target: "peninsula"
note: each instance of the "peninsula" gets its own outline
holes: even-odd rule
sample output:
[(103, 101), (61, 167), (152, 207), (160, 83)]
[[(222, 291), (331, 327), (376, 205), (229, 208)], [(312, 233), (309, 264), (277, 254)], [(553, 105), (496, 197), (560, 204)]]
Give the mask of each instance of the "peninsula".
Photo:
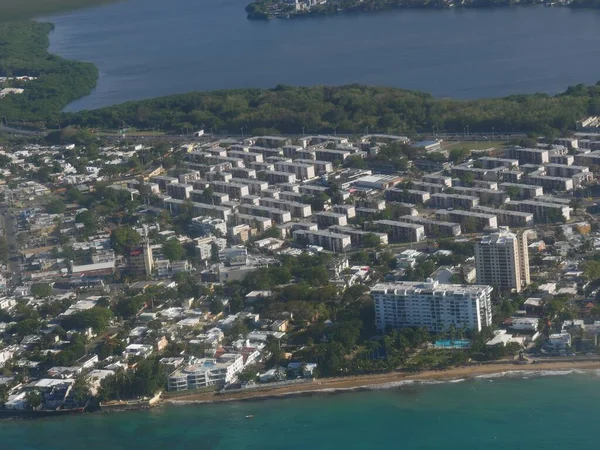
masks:
[(292, 18), (330, 15), (344, 12), (351, 13), (357, 13), (377, 11), (398, 8), (427, 9), (470, 8), (488, 8), (518, 6), (542, 4), (549, 7), (558, 6), (567, 6), (577, 8), (599, 8), (600, 3), (596, 0), (476, 0), (334, 0), (257, 0), (245, 6), (249, 19), (264, 20), (275, 18)]

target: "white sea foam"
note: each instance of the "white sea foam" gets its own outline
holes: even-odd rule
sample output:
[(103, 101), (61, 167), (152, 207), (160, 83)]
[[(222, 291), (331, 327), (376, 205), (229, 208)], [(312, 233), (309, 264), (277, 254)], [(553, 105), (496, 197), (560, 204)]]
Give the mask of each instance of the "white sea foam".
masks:
[(370, 385), (364, 386), (361, 388), (366, 388), (372, 390), (376, 390), (391, 389), (400, 387), (410, 385), (415, 383), (415, 380), (403, 380), (401, 381), (389, 382), (387, 383), (375, 385)]
[[(506, 371), (495, 373), (479, 375), (473, 378), (480, 379), (487, 379), (510, 378), (522, 378), (527, 379), (533, 377), (564, 376), (574, 374), (583, 374), (588, 373), (588, 371), (579, 369), (570, 369), (568, 370), (533, 370), (511, 371)], [(600, 371), (596, 371), (596, 374), (600, 376)]]

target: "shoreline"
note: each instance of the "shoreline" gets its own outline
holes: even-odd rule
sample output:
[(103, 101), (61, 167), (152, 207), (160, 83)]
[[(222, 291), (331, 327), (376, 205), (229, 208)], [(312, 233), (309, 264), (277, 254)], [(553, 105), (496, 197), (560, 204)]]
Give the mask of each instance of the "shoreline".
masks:
[(362, 391), (397, 387), (406, 384), (424, 382), (455, 382), (493, 375), (503, 376), (509, 373), (531, 373), (555, 371), (563, 372), (600, 370), (600, 361), (577, 361), (567, 362), (563, 361), (521, 364), (511, 362), (486, 364), (448, 369), (437, 371), (425, 371), (413, 374), (395, 372), (391, 373), (322, 379), (316, 379), (312, 382), (302, 384), (242, 392), (238, 391), (230, 393), (218, 394), (210, 393), (196, 394), (161, 400), (160, 404), (177, 405), (218, 403), (236, 401), (258, 401), (279, 398)]

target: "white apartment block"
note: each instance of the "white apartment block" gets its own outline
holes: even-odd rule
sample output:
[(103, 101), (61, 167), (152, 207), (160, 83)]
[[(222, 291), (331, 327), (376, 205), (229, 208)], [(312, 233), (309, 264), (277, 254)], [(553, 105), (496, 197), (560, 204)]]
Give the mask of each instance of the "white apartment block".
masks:
[(296, 176), (294, 173), (290, 173), (281, 171), (274, 171), (268, 170), (263, 172), (266, 176), (268, 183), (272, 185), (280, 183), (296, 183)]
[(307, 230), (299, 229), (292, 232), (295, 241), (300, 244), (321, 246), (327, 250), (340, 253), (347, 251), (351, 248), (351, 237), (348, 235), (335, 233), (330, 231)]
[(514, 159), (518, 159), (520, 164), (543, 164), (549, 162), (549, 150), (530, 148), (512, 147), (506, 150), (506, 154), (507, 158)]
[(438, 194), (431, 194), (429, 206), (437, 208), (460, 208), (469, 209), (479, 204), (479, 200), (477, 197), (462, 195), (454, 194), (436, 193)]
[(492, 311), (490, 295), (492, 291), (491, 286), (441, 284), (436, 281), (429, 280), (425, 282), (410, 282), (380, 283), (371, 288), (371, 295), (374, 301), (377, 328), (382, 331), (389, 327), (396, 329), (411, 327), (425, 327), (431, 332), (442, 332), (447, 330), (452, 326), (460, 329), (464, 328), (479, 331), (483, 328), (492, 324)]
[(507, 203), (507, 207), (511, 209), (523, 212), (529, 212), (534, 214), (534, 219), (539, 222), (545, 222), (552, 218), (561, 216), (567, 222), (570, 218), (570, 214), (571, 208), (567, 205), (542, 201), (528, 200), (522, 201), (512, 201)]
[(424, 226), (420, 224), (395, 221), (391, 220), (377, 220), (370, 223), (365, 223), (366, 229), (380, 232), (387, 233), (390, 242), (419, 242), (426, 239), (425, 230)]
[(238, 212), (242, 214), (249, 215), (264, 217), (267, 217), (279, 224), (282, 224), (291, 221), (291, 212), (282, 210), (276, 208), (272, 208), (264, 206), (251, 205), (247, 204), (239, 205)]
[(327, 227), (335, 225), (342, 226), (346, 226), (348, 223), (346, 214), (324, 211), (326, 212), (319, 212), (314, 214), (314, 218), (320, 227)]
[(289, 211), (293, 217), (300, 218), (306, 218), (312, 216), (312, 210), (311, 205), (297, 202), (293, 201), (289, 201), (272, 198), (261, 198), (259, 201), (260, 206), (264, 206), (272, 208), (276, 208), (285, 211)]
[(237, 374), (241, 372), (244, 366), (242, 354), (224, 354), (217, 359), (201, 359), (194, 363), (183, 368), (177, 370), (170, 375), (168, 379), (168, 391), (178, 391), (201, 388), (213, 385), (226, 385), (236, 380)]
[(297, 162), (285, 161), (275, 162), (275, 167), (276, 171), (279, 171), (294, 174), (297, 180), (306, 180), (310, 179), (315, 178), (315, 167), (311, 164), (305, 164)]
[(214, 191), (228, 194), (230, 198), (238, 199), (245, 195), (249, 195), (250, 191), (248, 185), (240, 183), (228, 182), (216, 181), (212, 181), (210, 184)]

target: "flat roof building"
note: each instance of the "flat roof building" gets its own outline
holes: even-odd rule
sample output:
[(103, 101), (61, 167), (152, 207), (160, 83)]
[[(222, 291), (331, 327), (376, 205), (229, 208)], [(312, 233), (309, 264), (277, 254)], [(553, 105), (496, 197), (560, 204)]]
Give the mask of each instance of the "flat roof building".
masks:
[(470, 330), (479, 331), (492, 324), (492, 309), (490, 295), (493, 289), (489, 286), (441, 284), (436, 281), (429, 280), (425, 282), (415, 282), (379, 283), (372, 288), (370, 293), (374, 301), (377, 328), (382, 331), (389, 327), (396, 329), (411, 327), (425, 327), (431, 332), (441, 332), (446, 331), (452, 327), (459, 329), (465, 328)]
[(508, 290), (519, 292), (530, 283), (528, 251), (527, 245), (527, 233), (514, 234), (505, 229), (484, 237), (476, 245), (475, 250), (477, 278), (477, 283), (495, 286), (502, 290)]
[(366, 230), (370, 230), (387, 233), (390, 242), (419, 242), (426, 239), (425, 230), (423, 225), (419, 224), (389, 220), (376, 220), (372, 222), (365, 222), (364, 226)]
[(340, 253), (347, 251), (351, 248), (351, 237), (348, 235), (328, 231), (310, 230), (305, 230), (299, 229), (292, 232), (295, 241), (300, 244), (307, 245), (313, 245), (320, 246), (329, 251)]

